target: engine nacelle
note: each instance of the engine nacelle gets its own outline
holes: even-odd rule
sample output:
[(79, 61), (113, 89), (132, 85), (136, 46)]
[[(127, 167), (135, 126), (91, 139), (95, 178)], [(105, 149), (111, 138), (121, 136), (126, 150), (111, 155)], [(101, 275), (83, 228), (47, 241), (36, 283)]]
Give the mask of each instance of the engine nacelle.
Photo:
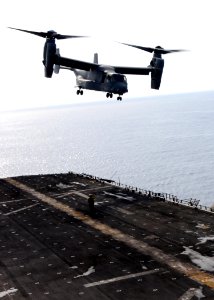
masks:
[(162, 75), (164, 66), (164, 60), (162, 58), (158, 57), (154, 54), (153, 58), (150, 64), (154, 68), (151, 73), (151, 87), (152, 89), (156, 89), (158, 90), (160, 86), (161, 82)]
[[(60, 65), (55, 64), (54, 67), (54, 72), (55, 74), (59, 74), (60, 69)], [(59, 58), (60, 56), (60, 52), (58, 47), (56, 50), (56, 54)]]
[(56, 52), (56, 47), (55, 40), (51, 39), (50, 39), (45, 42), (43, 57), (44, 60), (43, 60), (45, 75), (45, 77), (50, 78), (51, 78), (53, 73), (53, 69)]

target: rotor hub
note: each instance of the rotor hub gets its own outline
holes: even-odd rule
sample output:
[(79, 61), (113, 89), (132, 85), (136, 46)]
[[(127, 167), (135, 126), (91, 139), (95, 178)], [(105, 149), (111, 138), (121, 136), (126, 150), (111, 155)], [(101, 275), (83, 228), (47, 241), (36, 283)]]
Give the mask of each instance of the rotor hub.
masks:
[(57, 35), (57, 31), (56, 33), (54, 30), (51, 30), (47, 31), (47, 33), (46, 37), (49, 39), (55, 39)]

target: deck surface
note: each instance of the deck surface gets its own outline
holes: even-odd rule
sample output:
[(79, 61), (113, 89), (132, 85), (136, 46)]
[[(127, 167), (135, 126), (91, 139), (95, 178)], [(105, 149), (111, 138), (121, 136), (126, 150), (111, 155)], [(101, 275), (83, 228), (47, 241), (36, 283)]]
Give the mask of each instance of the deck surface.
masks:
[[(164, 300), (214, 299), (214, 215), (200, 210), (147, 197), (86, 176), (71, 173), (61, 174), (30, 176), (25, 176), (0, 180), (0, 298), (7, 299), (64, 299), (118, 299), (129, 300), (133, 299)], [(91, 211), (88, 205), (88, 197), (91, 193), (95, 195), (95, 210)]]

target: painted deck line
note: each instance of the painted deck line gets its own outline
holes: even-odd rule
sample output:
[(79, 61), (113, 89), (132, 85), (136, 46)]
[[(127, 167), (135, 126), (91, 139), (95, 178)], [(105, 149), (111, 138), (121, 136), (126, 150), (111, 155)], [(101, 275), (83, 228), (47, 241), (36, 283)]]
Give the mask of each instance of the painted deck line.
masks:
[(135, 249), (143, 254), (148, 255), (161, 264), (166, 265), (173, 270), (182, 274), (193, 280), (210, 288), (214, 288), (214, 277), (213, 275), (200, 270), (199, 268), (195, 266), (190, 263), (186, 263), (181, 261), (172, 255), (163, 252), (163, 251), (131, 236), (126, 234), (119, 230), (111, 227), (98, 221), (93, 219), (89, 216), (82, 213), (60, 202), (55, 199), (45, 195), (31, 188), (26, 185), (19, 182), (11, 178), (7, 178), (9, 179), (5, 179), (6, 182), (32, 195), (38, 199), (71, 216), (79, 220), (104, 234), (111, 236), (113, 238), (122, 242), (128, 246)]
[(122, 208), (116, 207), (110, 207), (113, 209), (120, 212), (125, 214), (128, 215), (133, 215), (134, 213)]
[(179, 300), (191, 300), (196, 294), (196, 292), (200, 289), (195, 288), (191, 288), (187, 290), (182, 296), (177, 299)]
[(83, 286), (87, 288), (96, 286), (110, 283), (114, 282), (138, 277), (152, 274), (156, 273), (160, 271), (159, 269), (155, 269), (155, 270), (146, 271), (133, 274), (126, 275), (118, 277), (112, 278), (105, 280), (99, 280), (101, 281), (85, 284)]
[(76, 193), (80, 193), (81, 194), (83, 192), (89, 192), (93, 191), (93, 192), (97, 190), (102, 190), (103, 188), (104, 192), (107, 188), (108, 189), (112, 188), (112, 186), (107, 186), (105, 187), (97, 187), (88, 189), (80, 190), (71, 190), (64, 193), (58, 194), (60, 193), (58, 193), (53, 196), (60, 198), (65, 197), (63, 196), (68, 196)]
[(74, 192), (72, 193), (83, 198), (88, 199), (88, 196), (82, 193), (77, 191), (78, 192)]
[(28, 199), (19, 199), (17, 200), (12, 200), (1, 202), (0, 201), (0, 205), (3, 204), (12, 203), (17, 202), (30, 200)]
[(28, 206), (24, 207), (20, 209), (9, 212), (3, 215), (7, 216), (11, 215), (24, 210), (31, 208), (39, 204), (40, 203), (38, 203)]
[(86, 189), (79, 190), (79, 192), (89, 192), (97, 190), (101, 190), (104, 189), (102, 190), (111, 189), (114, 187), (111, 185), (109, 186), (95, 187), (94, 188)]

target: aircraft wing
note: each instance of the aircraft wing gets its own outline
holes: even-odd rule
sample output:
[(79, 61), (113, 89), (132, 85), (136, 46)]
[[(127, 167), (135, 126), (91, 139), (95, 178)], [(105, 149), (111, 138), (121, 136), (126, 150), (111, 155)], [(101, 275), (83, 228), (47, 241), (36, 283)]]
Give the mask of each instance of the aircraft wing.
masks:
[[(103, 65), (88, 62), (77, 60), (59, 56), (60, 55), (56, 55), (54, 64), (73, 69), (78, 69), (87, 71), (95, 69), (99, 69), (98, 68)], [(110, 67), (117, 73), (125, 74), (140, 75), (149, 75), (149, 73), (154, 69), (151, 67), (147, 67), (141, 68), (137, 67), (133, 67), (113, 66), (108, 66)]]
[(115, 66), (113, 67), (115, 71), (115, 72), (123, 74), (138, 75), (149, 75), (149, 73), (155, 68), (151, 67), (146, 67), (142, 68), (136, 67), (121, 67)]
[(73, 69), (78, 69), (88, 71), (92, 69), (96, 69), (99, 65), (98, 65), (94, 63), (86, 62), (78, 60), (67, 58), (56, 55), (54, 63), (57, 65), (58, 65)]

